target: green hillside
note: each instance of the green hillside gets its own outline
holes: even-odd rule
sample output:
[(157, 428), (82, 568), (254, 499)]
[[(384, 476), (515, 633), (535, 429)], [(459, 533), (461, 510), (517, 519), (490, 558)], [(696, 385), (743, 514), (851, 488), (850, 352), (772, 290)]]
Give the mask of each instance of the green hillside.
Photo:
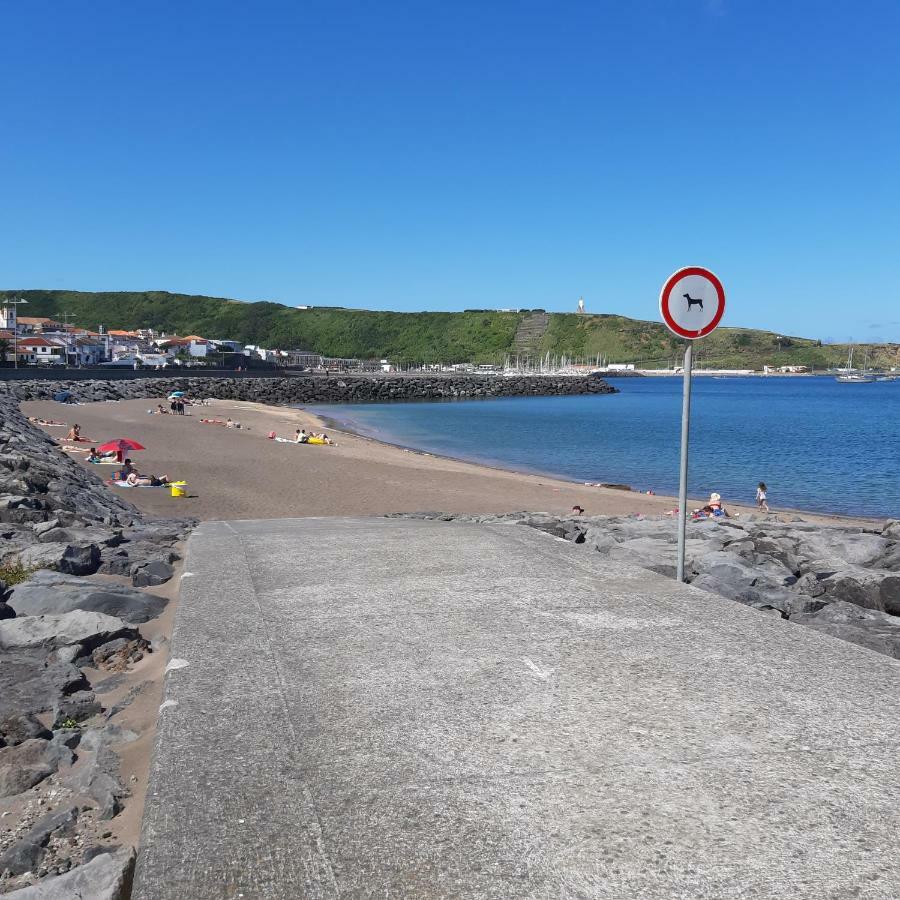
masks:
[[(125, 329), (148, 328), (179, 334), (197, 334), (214, 339), (230, 339), (269, 347), (310, 349), (329, 356), (359, 358), (387, 358), (411, 362), (499, 362), (514, 352), (516, 330), (526, 314), (489, 311), (403, 313), (327, 308), (299, 310), (270, 302), (246, 303), (229, 299), (158, 292), (88, 292), (28, 290), (0, 292), (0, 296), (15, 295), (28, 299), (28, 306), (20, 308), (21, 315), (56, 317), (71, 314), (76, 325), (95, 330), (100, 326)], [(681, 345), (661, 324), (612, 315), (551, 314), (545, 333), (532, 345), (535, 352), (589, 358), (599, 355), (613, 362), (633, 362), (656, 368), (679, 359)], [(821, 368), (843, 364), (847, 355), (846, 345), (821, 345), (818, 341), (757, 330), (723, 327), (696, 345), (702, 367), (757, 368), (768, 365), (802, 364)], [(871, 365), (900, 365), (900, 345), (871, 345), (869, 349)], [(857, 360), (861, 362), (865, 347), (857, 347)]]

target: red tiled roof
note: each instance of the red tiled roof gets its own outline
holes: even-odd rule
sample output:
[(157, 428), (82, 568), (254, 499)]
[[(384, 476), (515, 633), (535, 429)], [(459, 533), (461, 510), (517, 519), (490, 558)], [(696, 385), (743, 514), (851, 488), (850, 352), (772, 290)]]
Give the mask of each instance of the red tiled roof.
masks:
[(62, 349), (59, 343), (40, 337), (25, 337), (18, 340), (18, 347), (20, 348), (48, 346)]

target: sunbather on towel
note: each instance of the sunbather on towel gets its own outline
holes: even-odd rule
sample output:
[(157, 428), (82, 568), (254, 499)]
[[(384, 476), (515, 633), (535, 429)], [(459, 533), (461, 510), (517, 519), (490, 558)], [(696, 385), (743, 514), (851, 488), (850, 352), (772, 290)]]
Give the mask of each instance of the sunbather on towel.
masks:
[(153, 475), (145, 476), (139, 475), (135, 472), (131, 472), (124, 481), (130, 486), (166, 486), (170, 481), (166, 475)]

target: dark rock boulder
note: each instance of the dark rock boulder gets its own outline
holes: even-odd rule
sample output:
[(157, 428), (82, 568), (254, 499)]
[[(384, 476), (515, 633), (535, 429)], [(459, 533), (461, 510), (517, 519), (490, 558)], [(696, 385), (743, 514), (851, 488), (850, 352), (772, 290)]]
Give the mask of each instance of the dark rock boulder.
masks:
[(11, 895), (14, 900), (126, 900), (130, 895), (136, 853), (131, 847), (114, 852), (100, 853), (83, 864), (59, 876), (42, 880), (34, 885), (23, 888)]
[(93, 691), (85, 690), (60, 697), (53, 710), (53, 728), (59, 728), (66, 727), (73, 722), (78, 723), (102, 712), (102, 706)]
[(95, 544), (82, 545), (63, 543), (40, 543), (24, 549), (18, 556), (19, 565), (25, 569), (49, 569), (73, 575), (88, 575), (96, 572), (100, 564), (100, 547)]
[(117, 637), (137, 638), (138, 633), (120, 618), (81, 610), (76, 610), (59, 615), (21, 616), (0, 622), (0, 650), (25, 650), (43, 648), (50, 650), (77, 643), (89, 650)]
[(25, 715), (51, 711), (60, 697), (87, 688), (88, 684), (83, 672), (71, 664), (48, 660), (46, 651), (39, 649), (16, 651), (5, 651), (0, 654), (0, 716)]
[(119, 761), (117, 756), (104, 742), (94, 754), (85, 754), (86, 759), (81, 760), (79, 764), (65, 780), (66, 786), (93, 799), (99, 805), (99, 818), (104, 819), (113, 818), (121, 809), (121, 800), (129, 794), (119, 779)]
[(77, 820), (79, 812), (77, 805), (70, 805), (41, 817), (29, 831), (0, 855), (0, 872), (7, 870), (13, 875), (20, 875), (29, 871), (36, 871), (38, 864), (43, 856), (47, 845), (51, 837), (65, 835), (71, 832)]
[(136, 587), (161, 585), (170, 579), (174, 573), (174, 567), (162, 560), (156, 560), (133, 567), (131, 573), (132, 584)]
[(95, 582), (89, 579), (66, 575), (50, 571), (38, 571), (31, 578), (15, 587), (9, 601), (10, 605), (19, 616), (30, 616), (66, 613), (77, 609), (117, 617), (130, 624), (141, 624), (162, 614), (168, 602), (165, 598), (135, 590), (124, 586)]
[(38, 738), (48, 740), (52, 739), (52, 733), (31, 713), (17, 714), (13, 713), (0, 718), (0, 746), (15, 746), (27, 740)]
[(842, 601), (837, 601), (826, 606), (816, 613), (795, 615), (791, 620), (830, 635), (887, 655), (900, 659), (900, 619), (876, 610), (866, 609), (854, 604)]
[(11, 796), (23, 792), (57, 771), (60, 762), (70, 763), (72, 759), (71, 751), (50, 741), (39, 739), (29, 739), (15, 746), (0, 748), (0, 797)]

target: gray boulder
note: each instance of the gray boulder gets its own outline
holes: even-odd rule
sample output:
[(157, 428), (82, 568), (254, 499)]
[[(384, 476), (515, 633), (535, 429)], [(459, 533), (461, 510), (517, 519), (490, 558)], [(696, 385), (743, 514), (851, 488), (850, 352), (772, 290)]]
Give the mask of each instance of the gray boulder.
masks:
[(120, 799), (129, 795), (119, 778), (119, 758), (104, 742), (94, 754), (85, 754), (81, 762), (65, 780), (65, 785), (76, 791), (92, 798), (98, 805), (100, 819), (112, 819), (121, 809)]
[(791, 620), (821, 632), (859, 645), (900, 660), (900, 619), (876, 610), (866, 609), (845, 601), (838, 601), (828, 605), (816, 613), (795, 615)]
[(650, 570), (669, 577), (674, 577), (676, 570), (676, 561), (677, 549), (675, 545), (668, 542), (667, 537), (644, 537), (630, 538), (617, 544), (607, 552), (608, 558), (625, 564), (629, 564)]
[[(116, 546), (122, 542), (122, 532), (118, 530), (106, 529), (98, 527), (79, 527), (75, 526), (63, 527), (57, 526), (56, 528), (42, 530), (39, 534), (39, 540), (43, 543), (95, 544), (99, 546)], [(33, 529), (36, 533), (38, 529)]]
[(11, 714), (0, 719), (0, 746), (16, 746), (27, 740), (38, 738), (48, 740), (52, 738), (52, 733), (33, 714), (27, 713), (25, 714)]
[(104, 853), (94, 857), (88, 862), (54, 878), (43, 879), (38, 883), (3, 896), (15, 900), (126, 900), (130, 894), (135, 862), (135, 852), (131, 847), (112, 853)]
[(833, 574), (821, 582), (829, 599), (851, 603), (863, 608), (877, 610), (894, 614), (900, 614), (900, 575), (859, 568), (854, 568)]
[(23, 715), (51, 711), (59, 697), (87, 688), (88, 684), (83, 672), (70, 664), (58, 662), (48, 662), (45, 650), (38, 649), (23, 651), (3, 651), (0, 664), (0, 716)]
[(62, 809), (44, 816), (21, 838), (0, 854), (0, 872), (7, 870), (13, 875), (20, 875), (26, 872), (35, 870), (44, 854), (46, 846), (52, 836), (69, 834), (78, 818), (78, 806), (68, 806)]
[(57, 771), (60, 762), (71, 762), (72, 754), (66, 747), (41, 739), (30, 739), (13, 747), (0, 748), (0, 797), (6, 797), (21, 793)]
[(59, 615), (21, 616), (0, 622), (0, 650), (44, 648), (50, 650), (71, 644), (80, 643), (87, 651), (117, 637), (137, 638), (138, 633), (119, 618), (100, 613), (76, 610)]
[(161, 560), (156, 560), (145, 564), (134, 567), (131, 572), (132, 584), (137, 587), (146, 586), (153, 586), (162, 584), (171, 579), (174, 573), (173, 567), (169, 564)]
[(14, 588), (8, 604), (21, 616), (29, 616), (66, 613), (78, 609), (118, 617), (130, 624), (140, 624), (159, 616), (169, 602), (164, 598), (141, 592), (125, 586), (98, 583), (86, 579), (46, 570), (34, 573), (31, 579)]
[(102, 710), (102, 706), (93, 691), (79, 691), (59, 698), (54, 708), (54, 728), (59, 728), (70, 722), (80, 722), (99, 714)]
[(77, 545), (64, 543), (37, 544), (26, 548), (18, 556), (19, 564), (26, 569), (51, 569), (73, 575), (89, 575), (97, 571), (100, 563), (100, 548), (95, 544)]

